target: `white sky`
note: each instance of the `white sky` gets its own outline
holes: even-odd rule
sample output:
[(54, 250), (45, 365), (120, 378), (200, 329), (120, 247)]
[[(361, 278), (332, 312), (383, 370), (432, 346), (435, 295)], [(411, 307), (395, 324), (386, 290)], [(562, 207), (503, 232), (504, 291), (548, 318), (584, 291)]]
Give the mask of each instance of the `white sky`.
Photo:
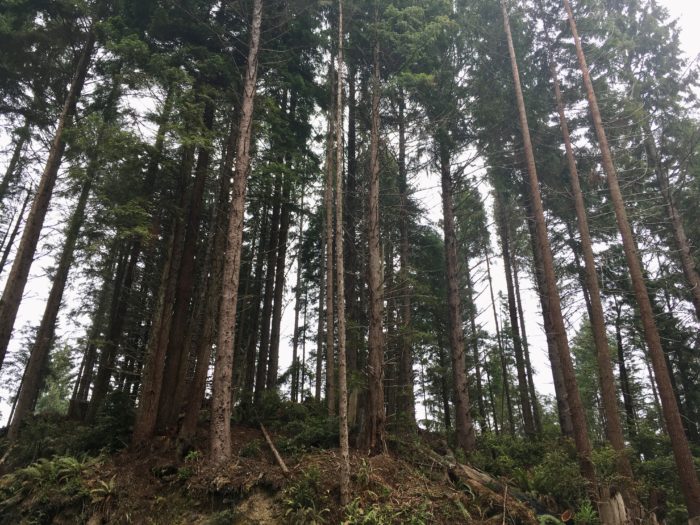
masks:
[[(546, 340), (540, 327), (539, 302), (532, 289), (532, 284), (522, 279), (522, 289), (527, 328), (533, 363), (537, 371), (537, 388), (540, 393), (553, 394), (551, 375), (546, 354)], [(35, 261), (27, 291), (15, 327), (15, 339), (11, 345), (10, 352), (18, 347), (19, 329), (28, 322), (35, 325), (39, 323), (50, 284), (42, 269), (53, 264), (54, 256), (44, 256)], [(700, 20), (700, 2), (693, 0), (658, 0), (658, 3), (667, 7), (672, 17), (677, 18), (682, 29), (681, 38), (683, 49), (688, 56), (693, 58), (700, 54), (700, 34), (697, 30), (697, 24)], [(440, 211), (440, 196), (436, 186), (437, 178), (418, 177), (415, 181), (425, 205), (431, 218), (437, 219)], [(289, 343), (293, 325), (293, 306), (290, 296), (284, 314), (280, 361), (280, 371), (284, 371), (291, 361), (291, 344)], [(481, 295), (479, 309), (484, 312), (479, 320), (484, 326), (493, 332), (493, 325), (487, 293)], [(501, 266), (496, 256), (493, 269), (496, 291), (501, 290), (505, 293), (505, 286)], [(8, 414), (8, 406), (4, 400), (0, 398), (0, 424), (3, 424)], [(62, 312), (59, 334), (67, 332), (65, 312)], [(287, 285), (289, 289), (294, 285), (295, 265), (288, 276)], [(7, 143), (7, 134), (0, 132), (0, 146), (4, 147)], [(4, 286), (4, 281), (9, 271), (9, 265), (0, 277), (0, 286)], [(0, 395), (7, 396), (8, 392), (0, 384)], [(307, 343), (307, 350), (316, 346), (310, 339)], [(74, 336), (79, 337), (84, 334), (84, 330), (78, 329)], [(290, 250), (290, 257), (294, 256), (295, 250)], [(8, 159), (3, 159), (3, 168)]]

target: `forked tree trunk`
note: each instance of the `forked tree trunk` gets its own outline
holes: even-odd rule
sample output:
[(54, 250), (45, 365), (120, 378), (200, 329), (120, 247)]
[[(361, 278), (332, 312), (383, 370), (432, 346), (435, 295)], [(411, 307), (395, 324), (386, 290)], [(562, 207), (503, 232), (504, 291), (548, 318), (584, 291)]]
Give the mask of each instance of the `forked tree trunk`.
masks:
[(350, 503), (350, 475), (348, 421), (348, 401), (346, 355), (344, 272), (343, 189), (343, 59), (344, 39), (343, 16), (343, 0), (339, 0), (338, 5), (338, 82), (337, 80), (335, 127), (336, 132), (335, 149), (335, 178), (336, 196), (335, 202), (336, 208), (335, 227), (337, 299), (338, 335), (338, 345), (339, 439), (341, 459), (340, 472), (340, 497), (341, 505), (345, 506)]
[(231, 397), (233, 354), (238, 288), (239, 281), (246, 191), (248, 171), (250, 167), (250, 150), (252, 131), (253, 112), (256, 87), (260, 31), (262, 16), (262, 0), (254, 0), (248, 59), (245, 72), (238, 140), (237, 141), (232, 199), (231, 203), (223, 272), (222, 297), (219, 316), (216, 358), (213, 381), (211, 426), (210, 431), (210, 458), (213, 463), (219, 464), (231, 459)]
[(65, 148), (64, 131), (70, 128), (76, 112), (77, 103), (83, 89), (95, 47), (96, 37), (95, 30), (90, 28), (59, 118), (47, 159), (25, 226), (17, 252), (0, 301), (0, 368), (1, 370), (11, 337), (15, 321), (44, 222), (49, 206)]
[(367, 372), (368, 380), (367, 401), (365, 413), (364, 432), (362, 439), (362, 448), (373, 454), (381, 453), (385, 450), (384, 431), (386, 418), (384, 403), (384, 333), (383, 329), (384, 293), (382, 270), (382, 257), (380, 243), (379, 178), (380, 173), (379, 156), (379, 128), (380, 124), (379, 111), (380, 100), (379, 45), (376, 35), (373, 47), (373, 69), (372, 80), (369, 185), (368, 194), (368, 255), (369, 327)]
[(667, 367), (646, 284), (644, 280), (640, 261), (634, 238), (627, 216), (622, 195), (616, 173), (596, 97), (569, 0), (563, 0), (574, 41), (592, 118), (601, 152), (603, 168), (606, 174), (611, 198), (619, 229), (635, 295), (637, 301), (661, 402), (663, 413), (670, 439), (683, 494), (691, 522), (700, 522), (700, 485), (674, 393), (671, 385), (670, 372)]
[(530, 189), (537, 241), (541, 250), (546, 289), (552, 325), (557, 343), (562, 370), (566, 384), (568, 401), (574, 430), (574, 439), (583, 476), (590, 484), (592, 496), (597, 497), (597, 485), (595, 471), (591, 458), (591, 446), (588, 435), (585, 417), (574, 370), (562, 313), (560, 297), (558, 292), (552, 252), (547, 236), (546, 225), (538, 178), (518, 69), (505, 0), (501, 0), (501, 5), (505, 32), (507, 39), (519, 117), (519, 121), (525, 153)]
[(466, 371), (459, 286), (457, 256), (457, 242), (455, 228), (450, 160), (450, 153), (444, 141), (437, 140), (440, 151), (441, 185), (442, 189), (444, 239), (447, 281), (448, 325), (449, 341), (451, 354), (455, 411), (455, 420), (458, 446), (466, 453), (472, 452), (476, 445), (476, 438), (470, 408)]

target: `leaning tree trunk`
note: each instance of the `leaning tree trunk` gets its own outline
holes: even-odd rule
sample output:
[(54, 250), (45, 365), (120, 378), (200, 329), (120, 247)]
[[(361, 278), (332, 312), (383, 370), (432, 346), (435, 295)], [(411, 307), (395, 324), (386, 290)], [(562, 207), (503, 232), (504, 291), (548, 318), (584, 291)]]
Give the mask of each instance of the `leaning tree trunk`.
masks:
[(18, 167), (20, 164), (23, 149), (30, 137), (30, 128), (28, 120), (25, 120), (25, 124), (20, 128), (15, 131), (17, 137), (13, 151), (13, 154), (0, 184), (0, 204), (4, 200), (8, 193), (10, 186), (13, 185), (18, 177)]
[(95, 30), (90, 28), (80, 58), (60, 115), (48, 156), (26, 223), (18, 249), (0, 301), (0, 367), (1, 369), (11, 337), (15, 321), (41, 232), (51, 199), (65, 147), (64, 131), (70, 128), (76, 112), (77, 103), (83, 89), (95, 47), (96, 37)]
[(560, 356), (560, 361), (567, 389), (567, 395), (574, 431), (574, 438), (582, 473), (591, 485), (592, 492), (597, 485), (594, 465), (591, 458), (591, 446), (588, 435), (586, 421), (568, 343), (557, 284), (553, 258), (547, 235), (546, 225), (534, 155), (516, 58), (505, 1), (501, 0), (501, 6), (505, 31), (508, 45), (523, 143), (524, 147), (537, 240), (542, 254), (542, 261), (551, 319)]
[(383, 453), (385, 446), (384, 428), (386, 420), (384, 402), (384, 345), (383, 318), (384, 292), (382, 270), (382, 257), (380, 243), (379, 178), (380, 171), (379, 160), (379, 107), (380, 103), (379, 44), (375, 36), (373, 51), (374, 62), (373, 67), (371, 104), (372, 112), (371, 117), (369, 186), (368, 195), (368, 269), (367, 273), (369, 296), (369, 327), (367, 373), (368, 379), (367, 401), (365, 413), (364, 433), (361, 446), (371, 454)]
[(633, 512), (638, 511), (636, 497), (631, 491), (633, 476), (631, 465), (625, 451), (625, 443), (623, 430), (618, 411), (618, 401), (599, 284), (597, 276), (586, 210), (573, 150), (556, 67), (550, 56), (550, 73), (553, 81), (555, 98), (565, 150), (573, 196), (584, 261), (585, 281), (590, 307), (590, 319), (595, 346), (607, 438), (617, 453), (617, 469), (620, 475), (627, 479), (625, 490), (625, 497)]
[(32, 187), (27, 189), (27, 192), (21, 208), (16, 215), (17, 219), (7, 242), (1, 259), (0, 260), (0, 274), (4, 268), (7, 261), (16, 237), (17, 237), (25, 211), (33, 194), (32, 191)]
[(464, 351), (464, 337), (462, 327), (462, 317), (459, 286), (457, 256), (457, 241), (456, 237), (451, 174), (450, 165), (450, 152), (444, 142), (439, 140), (443, 210), (443, 221), (445, 252), (447, 284), (448, 318), (449, 322), (448, 329), (451, 354), (455, 410), (455, 420), (458, 446), (466, 453), (472, 452), (476, 445), (476, 438), (470, 408), (466, 371), (466, 365)]
[(611, 198), (622, 240), (625, 255), (644, 330), (645, 339), (648, 347), (661, 402), (664, 417), (669, 435), (681, 485), (691, 522), (700, 524), (700, 485), (674, 393), (672, 388), (671, 381), (654, 316), (633, 234), (627, 216), (615, 168), (590, 75), (569, 0), (563, 0), (574, 41), (592, 118), (601, 153), (603, 168), (606, 174)]
[(254, 0), (248, 59), (245, 74), (238, 139), (237, 143), (233, 187), (223, 273), (222, 298), (219, 315), (217, 346), (213, 381), (211, 426), (210, 433), (210, 452), (212, 462), (216, 464), (223, 463), (231, 458), (231, 434), (230, 430), (233, 351), (239, 278), (241, 258), (247, 177), (250, 166), (250, 152), (254, 104), (258, 65), (258, 56), (262, 15), (262, 0)]

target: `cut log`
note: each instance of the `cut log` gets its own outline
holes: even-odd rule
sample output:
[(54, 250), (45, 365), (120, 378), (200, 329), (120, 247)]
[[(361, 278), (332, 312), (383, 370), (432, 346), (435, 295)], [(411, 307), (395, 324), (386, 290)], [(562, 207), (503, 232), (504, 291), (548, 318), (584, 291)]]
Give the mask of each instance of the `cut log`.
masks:
[(260, 427), (262, 431), (266, 441), (270, 448), (278, 464), (282, 470), (285, 475), (289, 475), (289, 470), (281, 456), (275, 446), (270, 436), (262, 423), (260, 423)]

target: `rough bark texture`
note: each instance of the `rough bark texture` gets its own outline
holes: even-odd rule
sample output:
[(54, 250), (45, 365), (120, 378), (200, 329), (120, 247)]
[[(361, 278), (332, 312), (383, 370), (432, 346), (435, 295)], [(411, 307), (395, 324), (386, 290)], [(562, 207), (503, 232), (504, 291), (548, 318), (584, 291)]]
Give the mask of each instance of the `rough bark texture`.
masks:
[(343, 91), (343, 50), (344, 46), (343, 11), (343, 0), (339, 0), (338, 29), (338, 76), (336, 98), (336, 111), (335, 170), (336, 206), (335, 227), (336, 257), (337, 301), (338, 333), (338, 348), (339, 436), (341, 461), (340, 470), (340, 504), (344, 506), (350, 504), (350, 475), (348, 421), (348, 401), (346, 355), (344, 272), (344, 254), (343, 245), (344, 241), (343, 222)]
[(505, 1), (501, 0), (501, 5), (505, 31), (507, 39), (519, 117), (519, 121), (525, 153), (537, 240), (541, 250), (546, 289), (549, 303), (551, 321), (557, 343), (562, 370), (566, 384), (569, 405), (574, 431), (574, 438), (582, 473), (589, 482), (592, 490), (597, 486), (594, 466), (591, 459), (591, 449), (584, 412), (575, 375), (562, 313), (551, 249), (547, 236), (546, 226), (537, 173), (523, 96)]
[(603, 168), (606, 174), (611, 198), (622, 240), (625, 255), (644, 330), (644, 334), (652, 364), (661, 402), (664, 418), (669, 435), (680, 481), (689, 515), (691, 520), (700, 517), (700, 482), (693, 466), (693, 459), (683, 427), (678, 405), (672, 389), (671, 381), (654, 316), (633, 234), (628, 220), (621, 192), (593, 86), (569, 1), (563, 0), (572, 34), (575, 42), (577, 56), (582, 73), (590, 110), (601, 152)]
[(474, 428), (470, 413), (470, 407), (466, 371), (459, 287), (456, 238), (450, 163), (450, 154), (446, 146), (440, 143), (441, 185), (442, 189), (444, 238), (447, 280), (448, 322), (449, 343), (451, 354), (457, 438), (458, 445), (467, 453), (473, 451), (476, 445), (476, 440)]
[[(328, 138), (326, 162), (326, 177), (324, 191), (325, 231), (325, 245), (326, 251), (325, 266), (325, 299), (326, 303), (325, 314), (326, 340), (326, 398), (329, 416), (336, 414), (334, 355), (334, 297), (333, 256), (334, 252), (333, 227), (333, 165), (333, 138), (335, 131), (334, 119), (329, 111), (328, 124)], [(333, 94), (334, 78), (333, 60), (329, 66), (329, 83)], [(331, 95), (331, 101), (335, 102), (335, 94)]]
[(361, 446), (372, 454), (382, 453), (385, 449), (384, 432), (386, 418), (384, 404), (384, 334), (383, 327), (384, 305), (384, 291), (382, 271), (382, 258), (380, 242), (379, 179), (380, 175), (379, 154), (379, 109), (380, 99), (379, 46), (376, 40), (373, 46), (373, 56), (374, 60), (372, 80), (370, 150), (368, 202), (368, 269), (367, 273), (369, 297), (369, 327), (367, 373), (368, 379), (367, 402), (365, 411), (364, 432)]
[(607, 438), (617, 453), (617, 468), (619, 473), (630, 481), (633, 479), (632, 469), (628, 458), (625, 453), (624, 434), (618, 411), (618, 402), (602, 303), (586, 210), (573, 150), (556, 67), (550, 57), (550, 73), (553, 81), (555, 98), (565, 150), (577, 221), (584, 261), (585, 281), (590, 307), (590, 319), (595, 346)]
[(468, 314), (470, 326), (470, 336), (469, 341), (472, 351), (472, 358), (474, 366), (474, 372), (476, 383), (477, 404), (479, 417), (479, 424), (482, 432), (488, 431), (488, 425), (485, 408), (481, 366), (479, 352), (479, 342), (478, 329), (476, 323), (476, 309), (474, 291), (474, 286), (469, 261), (467, 260), (464, 265), (465, 269), (465, 275), (467, 286), (467, 292), (470, 303), (468, 306)]
[(15, 321), (41, 232), (51, 199), (65, 147), (64, 131), (71, 126), (94, 52), (96, 36), (92, 27), (89, 31), (58, 121), (45, 166), (29, 213), (18, 249), (0, 301), (0, 367), (1, 369), (11, 337)]
[(248, 171), (250, 166), (250, 150), (252, 131), (253, 112), (256, 87), (260, 31), (262, 16), (262, 0), (254, 0), (248, 58), (245, 73), (238, 138), (237, 143), (232, 197), (223, 272), (222, 295), (219, 317), (216, 359), (214, 371), (212, 401), (212, 412), (210, 434), (210, 458), (213, 463), (223, 463), (231, 458), (231, 434), (230, 430), (233, 351), (240, 266), (244, 213)]

